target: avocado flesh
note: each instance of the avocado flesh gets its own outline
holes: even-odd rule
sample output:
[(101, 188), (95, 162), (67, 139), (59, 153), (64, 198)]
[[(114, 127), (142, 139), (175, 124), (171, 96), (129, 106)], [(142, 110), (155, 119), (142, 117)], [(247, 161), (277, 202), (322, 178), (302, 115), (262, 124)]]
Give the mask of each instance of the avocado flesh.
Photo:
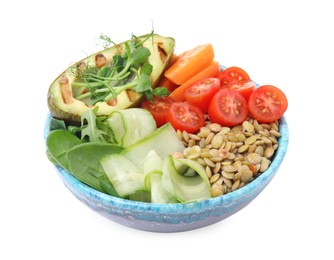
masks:
[[(65, 77), (68, 82), (68, 87), (71, 93), (72, 91), (71, 83), (77, 78), (71, 72), (71, 68), (68, 68), (55, 79), (49, 88), (47, 98), (48, 106), (52, 116), (70, 123), (80, 123), (81, 116), (87, 109), (92, 108), (99, 107), (97, 114), (99, 116), (106, 116), (112, 113), (113, 111), (137, 106), (142, 102), (143, 94), (132, 91), (131, 95), (126, 91), (121, 92), (117, 97), (117, 101), (115, 105), (110, 105), (106, 102), (99, 102), (93, 106), (89, 106), (85, 103), (70, 96), (69, 101), (64, 98), (61, 88), (61, 79)], [(150, 50), (151, 54), (148, 61), (153, 67), (152, 72), (150, 76), (152, 87), (155, 87), (171, 59), (174, 51), (175, 41), (173, 38), (160, 36), (160, 35), (155, 34), (142, 44)], [(106, 58), (108, 63), (112, 60), (113, 56), (124, 50), (124, 43), (122, 43), (93, 54), (78, 62), (74, 66), (82, 62), (89, 64), (95, 64), (95, 56), (102, 53)], [(146, 36), (144, 35), (139, 38)]]

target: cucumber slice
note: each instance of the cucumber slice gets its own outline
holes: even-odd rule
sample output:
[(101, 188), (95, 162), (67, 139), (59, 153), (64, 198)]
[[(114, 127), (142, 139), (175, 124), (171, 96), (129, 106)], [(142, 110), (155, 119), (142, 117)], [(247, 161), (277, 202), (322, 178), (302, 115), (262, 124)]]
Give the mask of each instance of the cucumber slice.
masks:
[[(170, 124), (166, 124), (149, 135), (140, 141), (126, 148), (119, 154), (112, 154), (103, 158), (100, 162), (109, 179), (113, 185), (117, 193), (122, 197), (127, 196), (141, 190), (151, 190), (151, 180), (146, 178), (146, 183), (145, 180), (145, 176), (155, 173), (162, 174), (162, 160), (174, 152), (183, 151), (184, 147), (183, 143), (178, 137), (175, 131)], [(154, 201), (169, 201), (169, 194), (164, 194), (165, 191), (162, 189), (159, 191), (155, 189), (153, 197), (157, 197), (161, 196), (164, 198), (154, 199)], [(117, 126), (119, 130), (122, 128)], [(160, 193), (159, 195), (154, 195)]]
[(154, 172), (150, 174), (146, 177), (150, 179), (151, 198), (151, 202), (154, 203), (176, 203), (178, 202), (176, 198), (165, 189), (162, 184), (162, 173), (158, 173)]
[(125, 149), (122, 154), (141, 169), (144, 170), (144, 165), (146, 158), (150, 151), (155, 151), (156, 153), (162, 160), (174, 152), (182, 152), (185, 148), (182, 142), (173, 128), (169, 123), (167, 123), (155, 131), (150, 135), (138, 142)]
[(174, 164), (177, 171), (182, 175), (188, 177), (192, 177), (197, 175), (197, 172), (183, 163), (178, 161), (179, 160), (174, 160)]
[(127, 147), (139, 141), (148, 136), (154, 132), (156, 128), (156, 123), (151, 114), (147, 110), (138, 108), (133, 108), (129, 109), (120, 110), (113, 112), (108, 120), (109, 126), (112, 130), (115, 142), (119, 145), (123, 147)]
[(113, 185), (116, 191), (121, 197), (125, 197), (138, 191), (144, 191), (145, 189), (144, 181), (145, 177), (143, 172), (133, 163), (125, 157), (119, 154), (112, 154), (102, 158), (100, 161), (101, 165), (108, 177), (110, 181)]
[(163, 162), (159, 155), (153, 150), (151, 150), (147, 155), (145, 159), (143, 171), (144, 171), (145, 176), (152, 173), (156, 172), (162, 174), (162, 168)]
[(178, 201), (168, 192), (163, 188), (162, 183), (162, 170), (163, 162), (162, 160), (157, 153), (153, 150), (148, 153), (148, 154), (145, 160), (144, 167), (145, 181), (145, 185), (147, 189), (151, 191), (151, 202), (154, 203), (174, 203)]
[[(175, 159), (174, 162), (174, 164), (176, 160), (179, 163), (181, 163), (189, 167), (187, 171), (187, 173), (191, 172), (191, 169), (199, 175), (202, 179), (205, 184), (210, 188), (210, 183), (205, 170), (203, 166), (199, 163), (196, 161), (189, 159)], [(190, 176), (189, 174), (188, 176)], [(193, 176), (192, 174), (191, 176)]]
[(200, 174), (193, 177), (186, 177), (180, 174), (177, 170), (174, 163), (174, 159), (169, 155), (164, 161), (163, 165), (163, 169), (162, 184), (165, 189), (174, 196), (181, 202), (190, 202), (202, 200), (207, 199), (211, 197), (209, 180), (208, 182), (206, 175), (203, 179), (203, 170), (205, 172), (204, 168), (200, 164), (184, 161), (183, 162), (188, 164), (189, 167), (194, 167), (194, 170)]

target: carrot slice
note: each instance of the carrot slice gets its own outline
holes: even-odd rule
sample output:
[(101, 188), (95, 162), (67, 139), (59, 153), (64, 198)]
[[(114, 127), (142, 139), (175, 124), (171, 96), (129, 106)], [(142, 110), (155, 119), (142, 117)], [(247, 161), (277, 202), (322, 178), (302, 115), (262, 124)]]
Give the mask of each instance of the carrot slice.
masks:
[(173, 64), (176, 62), (179, 57), (180, 56), (174, 53), (173, 54), (171, 60), (168, 66), (167, 65), (167, 69)]
[(188, 50), (186, 51), (185, 51), (180, 54), (178, 54), (178, 55), (174, 53), (172, 58), (171, 65), (178, 61), (179, 60), (184, 57), (191, 51), (193, 50)]
[(160, 87), (165, 87), (171, 92), (175, 90), (179, 85), (176, 84), (171, 81), (163, 75), (162, 75), (161, 79), (160, 79), (158, 84), (155, 86)]
[(212, 44), (203, 44), (205, 45), (200, 45), (191, 50), (187, 51), (183, 53), (177, 58), (175, 63), (174, 63), (166, 70), (164, 76), (179, 86), (197, 74), (205, 68), (211, 64), (214, 58), (214, 52)]
[(213, 61), (210, 65), (188, 80), (180, 86), (175, 89), (170, 95), (170, 97), (174, 99), (176, 101), (183, 101), (185, 100), (184, 95), (185, 90), (196, 82), (203, 79), (211, 77), (215, 77), (219, 74), (220, 70), (220, 66), (218, 62), (217, 61)]

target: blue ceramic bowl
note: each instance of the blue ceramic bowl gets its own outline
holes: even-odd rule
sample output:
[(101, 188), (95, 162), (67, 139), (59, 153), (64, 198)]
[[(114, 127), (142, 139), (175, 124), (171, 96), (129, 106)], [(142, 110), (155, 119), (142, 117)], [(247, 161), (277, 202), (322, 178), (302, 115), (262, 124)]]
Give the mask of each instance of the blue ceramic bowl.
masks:
[[(158, 232), (177, 232), (195, 229), (207, 226), (220, 221), (234, 214), (249, 204), (268, 184), (272, 180), (279, 168), (285, 156), (287, 150), (289, 138), (288, 126), (284, 115), (280, 121), (280, 130), (281, 136), (278, 141), (279, 145), (269, 168), (258, 177), (250, 183), (237, 190), (219, 197), (214, 198), (198, 202), (186, 204), (157, 204), (131, 201), (115, 197), (105, 194), (93, 189), (81, 182), (64, 169), (56, 166), (57, 172), (65, 185), (73, 194), (79, 200), (93, 210), (113, 221), (128, 227), (147, 231)], [(49, 126), (51, 118), (49, 114), (46, 121), (44, 133), (45, 138), (49, 131)]]

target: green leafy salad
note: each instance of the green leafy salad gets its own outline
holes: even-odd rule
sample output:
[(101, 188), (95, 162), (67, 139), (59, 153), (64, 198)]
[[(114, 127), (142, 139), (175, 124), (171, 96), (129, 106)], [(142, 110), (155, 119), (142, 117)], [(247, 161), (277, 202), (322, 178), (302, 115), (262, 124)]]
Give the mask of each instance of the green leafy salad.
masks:
[[(51, 84), (48, 94), (48, 105), (51, 113), (50, 130), (46, 138), (47, 154), (50, 161), (58, 167), (65, 169), (83, 183), (96, 190), (117, 197), (132, 200), (156, 203), (182, 203), (206, 199), (211, 197), (210, 190), (210, 184), (203, 167), (196, 161), (185, 159), (175, 159), (172, 155), (177, 152), (181, 152), (186, 148), (169, 122), (158, 128), (154, 119), (149, 111), (138, 107), (143, 99), (151, 100), (156, 96), (165, 96), (170, 93), (164, 88), (156, 88), (156, 84), (168, 65), (173, 55), (174, 45), (174, 39), (151, 33), (140, 37), (133, 36), (130, 40), (120, 44), (115, 44), (98, 53), (92, 55), (68, 68)], [(111, 44), (110, 38), (103, 37)]]
[(95, 110), (89, 109), (84, 113), (80, 126), (67, 126), (64, 121), (51, 118), (50, 131), (46, 139), (48, 158), (56, 165), (65, 169), (82, 182), (99, 191), (114, 196), (134, 200), (157, 203), (174, 203), (195, 201), (210, 198), (210, 185), (204, 169), (197, 161), (186, 159), (174, 159), (171, 155), (175, 152), (182, 152), (185, 148), (172, 126), (168, 123), (157, 129), (154, 119), (147, 110), (139, 108), (131, 108), (113, 112), (109, 117), (97, 117)]

